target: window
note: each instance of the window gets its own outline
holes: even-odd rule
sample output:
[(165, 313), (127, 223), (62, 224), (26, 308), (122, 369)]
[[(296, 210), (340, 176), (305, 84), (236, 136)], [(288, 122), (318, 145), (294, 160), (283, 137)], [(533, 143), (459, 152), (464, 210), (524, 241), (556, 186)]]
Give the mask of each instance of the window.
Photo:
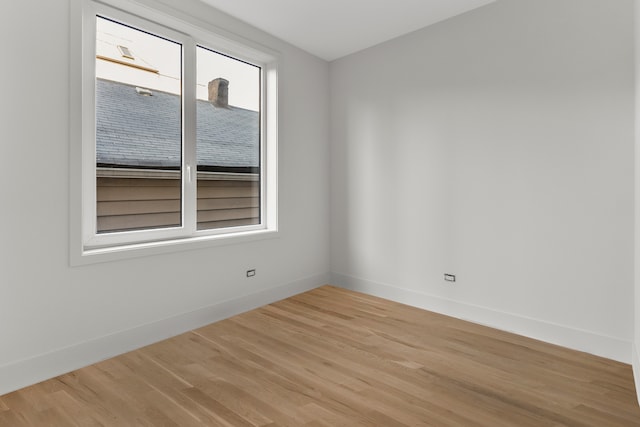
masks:
[[(72, 90), (72, 131), (75, 137), (72, 143), (72, 262), (81, 263), (177, 249), (176, 245), (186, 248), (263, 237), (276, 231), (276, 55), (226, 34), (214, 33), (189, 22), (127, 1), (112, 0), (109, 5), (85, 0), (76, 0), (76, 11), (81, 23), (75, 30), (82, 34), (81, 43), (71, 49), (78, 53), (71, 68), (82, 76)], [(127, 12), (112, 6), (126, 7)]]

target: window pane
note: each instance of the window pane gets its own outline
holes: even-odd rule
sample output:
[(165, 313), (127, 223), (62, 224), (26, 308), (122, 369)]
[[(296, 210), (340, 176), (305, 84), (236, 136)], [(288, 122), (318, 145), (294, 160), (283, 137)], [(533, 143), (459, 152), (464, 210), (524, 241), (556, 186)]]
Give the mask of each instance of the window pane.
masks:
[(260, 96), (261, 68), (202, 47), (197, 48), (197, 161), (198, 165), (197, 196), (197, 228), (201, 230), (257, 224), (261, 224), (260, 211)]
[(181, 226), (182, 217), (182, 194), (181, 175), (182, 153), (182, 103), (181, 99), (182, 45), (104, 18), (98, 17), (96, 40), (96, 159), (97, 201), (97, 233)]

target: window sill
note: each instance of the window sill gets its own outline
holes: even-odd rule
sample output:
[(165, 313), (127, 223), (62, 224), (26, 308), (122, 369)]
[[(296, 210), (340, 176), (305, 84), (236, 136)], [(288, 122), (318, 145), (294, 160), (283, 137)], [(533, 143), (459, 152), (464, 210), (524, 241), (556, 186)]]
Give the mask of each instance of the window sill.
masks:
[(262, 229), (243, 232), (183, 238), (168, 240), (95, 248), (83, 248), (71, 254), (70, 266), (78, 266), (142, 257), (221, 246), (245, 243), (261, 240), (276, 238), (278, 234), (277, 230), (271, 229)]

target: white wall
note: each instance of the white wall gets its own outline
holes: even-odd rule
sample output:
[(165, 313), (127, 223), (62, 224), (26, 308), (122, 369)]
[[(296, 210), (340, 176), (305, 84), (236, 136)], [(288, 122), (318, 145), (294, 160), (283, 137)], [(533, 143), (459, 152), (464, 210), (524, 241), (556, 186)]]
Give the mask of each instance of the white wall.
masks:
[[(65, 371), (257, 305), (326, 283), (329, 269), (329, 187), (328, 64), (195, 1), (167, 0), (163, 1), (239, 35), (258, 42), (282, 53), (282, 76), (280, 89), (279, 200), (280, 236), (275, 239), (71, 268), (69, 264), (69, 24), (69, 0), (39, 1), (36, 14), (32, 2), (0, 2), (0, 15), (4, 17), (0, 38), (6, 42), (0, 72), (0, 142), (0, 188), (2, 235), (0, 242), (0, 394)], [(247, 268), (255, 268), (258, 274), (249, 280), (244, 276)]]
[[(620, 360), (630, 361), (633, 318), (633, 1), (588, 0), (503, 0), (331, 63), (332, 177), (332, 232), (331, 255), (334, 283)], [(454, 286), (443, 281), (444, 272), (458, 275)]]
[(640, 151), (640, 121), (638, 118), (638, 112), (640, 112), (640, 0), (634, 0), (635, 10), (634, 18), (635, 28), (635, 132), (635, 213), (634, 217), (635, 223), (635, 241), (634, 264), (635, 268), (634, 287), (634, 304), (635, 310), (632, 361), (637, 394), (640, 404), (640, 256)]

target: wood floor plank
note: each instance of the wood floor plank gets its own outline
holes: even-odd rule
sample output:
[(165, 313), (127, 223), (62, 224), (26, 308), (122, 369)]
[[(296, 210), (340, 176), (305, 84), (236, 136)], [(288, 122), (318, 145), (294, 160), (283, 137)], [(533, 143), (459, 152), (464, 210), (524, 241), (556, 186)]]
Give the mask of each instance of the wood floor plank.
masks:
[(0, 397), (0, 427), (65, 426), (114, 426), (363, 427), (371, 426), (506, 427), (568, 426), (577, 427), (615, 427), (640, 426), (640, 413), (630, 366), (602, 358), (332, 286), (325, 286), (275, 303)]

